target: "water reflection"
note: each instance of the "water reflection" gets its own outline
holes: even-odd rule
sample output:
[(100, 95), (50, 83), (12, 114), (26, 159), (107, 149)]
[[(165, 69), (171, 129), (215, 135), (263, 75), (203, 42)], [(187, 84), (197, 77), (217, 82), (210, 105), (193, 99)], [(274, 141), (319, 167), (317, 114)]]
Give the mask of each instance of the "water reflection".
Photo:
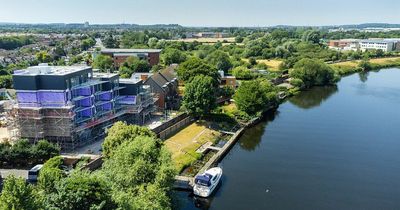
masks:
[(268, 124), (270, 122), (274, 120), (276, 116), (280, 113), (276, 110), (272, 110), (268, 112), (267, 112), (265, 116), (263, 121), (251, 129), (251, 132), (245, 132), (241, 138), (239, 144), (241, 148), (247, 151), (254, 151), (260, 143), (262, 138), (262, 136), (265, 132), (265, 128)]
[(336, 85), (331, 85), (333, 86), (329, 86), (315, 87), (308, 91), (303, 91), (296, 95), (290, 98), (289, 101), (292, 104), (300, 108), (304, 109), (308, 109), (320, 106), (322, 102), (326, 100), (339, 90), (338, 89)]
[(369, 72), (361, 72), (358, 74), (359, 76), (360, 81), (364, 83), (368, 80)]

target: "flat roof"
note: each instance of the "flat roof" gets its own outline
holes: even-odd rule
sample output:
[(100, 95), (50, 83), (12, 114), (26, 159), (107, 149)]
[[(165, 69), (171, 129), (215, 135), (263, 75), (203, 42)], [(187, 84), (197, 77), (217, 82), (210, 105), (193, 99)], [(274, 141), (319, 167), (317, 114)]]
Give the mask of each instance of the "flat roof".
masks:
[(119, 75), (115, 73), (101, 73), (95, 72), (97, 73), (93, 73), (93, 78), (111, 78)]
[(163, 50), (161, 49), (102, 49), (101, 52), (104, 53), (159, 53)]
[(119, 83), (128, 84), (136, 84), (140, 82), (142, 80), (127, 79), (119, 79)]
[(366, 40), (362, 40), (359, 42), (365, 42), (380, 43), (386, 44), (389, 43), (394, 43), (394, 41), (388, 40), (382, 40), (372, 39), (368, 39)]
[(19, 70), (15, 70), (12, 75), (24, 75), (28, 76), (45, 75), (65, 75), (77, 72), (84, 70), (90, 69), (92, 67), (88, 66), (52, 66), (41, 65), (37, 66), (32, 66), (25, 69)]

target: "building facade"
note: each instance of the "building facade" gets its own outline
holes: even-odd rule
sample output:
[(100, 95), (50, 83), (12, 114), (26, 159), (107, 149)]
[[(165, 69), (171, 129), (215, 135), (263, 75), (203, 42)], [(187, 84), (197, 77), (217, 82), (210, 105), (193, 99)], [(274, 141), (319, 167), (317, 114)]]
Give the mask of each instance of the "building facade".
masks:
[(367, 40), (361, 40), (359, 46), (360, 44), (360, 49), (364, 51), (373, 49), (375, 50), (379, 50), (379, 49), (385, 52), (389, 52), (394, 51), (396, 46), (394, 41), (386, 40), (373, 40), (369, 39)]
[(104, 136), (107, 128), (117, 121), (125, 121), (129, 123), (142, 124), (146, 118), (154, 109), (154, 102), (149, 88), (141, 83), (129, 84), (120, 80), (118, 74), (93, 73), (92, 68), (87, 66), (51, 66), (41, 65), (15, 71), (13, 75), (13, 84), (16, 91), (16, 100), (10, 115), (14, 119), (11, 128), (15, 138), (21, 138), (28, 139), (32, 142), (42, 139), (58, 144), (64, 151), (70, 151)]
[(113, 58), (114, 64), (116, 67), (120, 67), (126, 60), (129, 57), (138, 57), (139, 59), (143, 59), (148, 61), (151, 67), (152, 66), (156, 65), (159, 63), (160, 59), (160, 54), (162, 50), (158, 49), (101, 49), (101, 54), (110, 56)]

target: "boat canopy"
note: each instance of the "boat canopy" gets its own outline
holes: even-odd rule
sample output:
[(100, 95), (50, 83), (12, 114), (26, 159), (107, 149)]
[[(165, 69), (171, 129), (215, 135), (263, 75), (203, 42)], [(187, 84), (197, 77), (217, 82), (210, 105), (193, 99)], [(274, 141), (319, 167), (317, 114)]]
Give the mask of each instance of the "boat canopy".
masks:
[(203, 186), (209, 186), (211, 185), (211, 181), (212, 175), (208, 174), (202, 174), (204, 175), (200, 175), (196, 176), (195, 181), (195, 183)]

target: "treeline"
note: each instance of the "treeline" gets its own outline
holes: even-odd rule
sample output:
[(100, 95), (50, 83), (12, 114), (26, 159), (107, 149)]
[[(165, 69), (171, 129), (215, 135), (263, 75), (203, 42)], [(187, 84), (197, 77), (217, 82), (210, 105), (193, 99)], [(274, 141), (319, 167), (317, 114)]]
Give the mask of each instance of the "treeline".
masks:
[(36, 164), (43, 163), (52, 157), (56, 156), (60, 154), (60, 148), (56, 145), (52, 144), (45, 140), (41, 140), (34, 144), (30, 144), (28, 140), (21, 139), (17, 141), (12, 145), (8, 142), (4, 143), (0, 143), (0, 167), (17, 167), (22, 168), (29, 167)]
[(35, 40), (33, 36), (3, 36), (1, 37), (0, 38), (0, 49), (11, 50), (27, 45), (31, 44), (35, 42)]

